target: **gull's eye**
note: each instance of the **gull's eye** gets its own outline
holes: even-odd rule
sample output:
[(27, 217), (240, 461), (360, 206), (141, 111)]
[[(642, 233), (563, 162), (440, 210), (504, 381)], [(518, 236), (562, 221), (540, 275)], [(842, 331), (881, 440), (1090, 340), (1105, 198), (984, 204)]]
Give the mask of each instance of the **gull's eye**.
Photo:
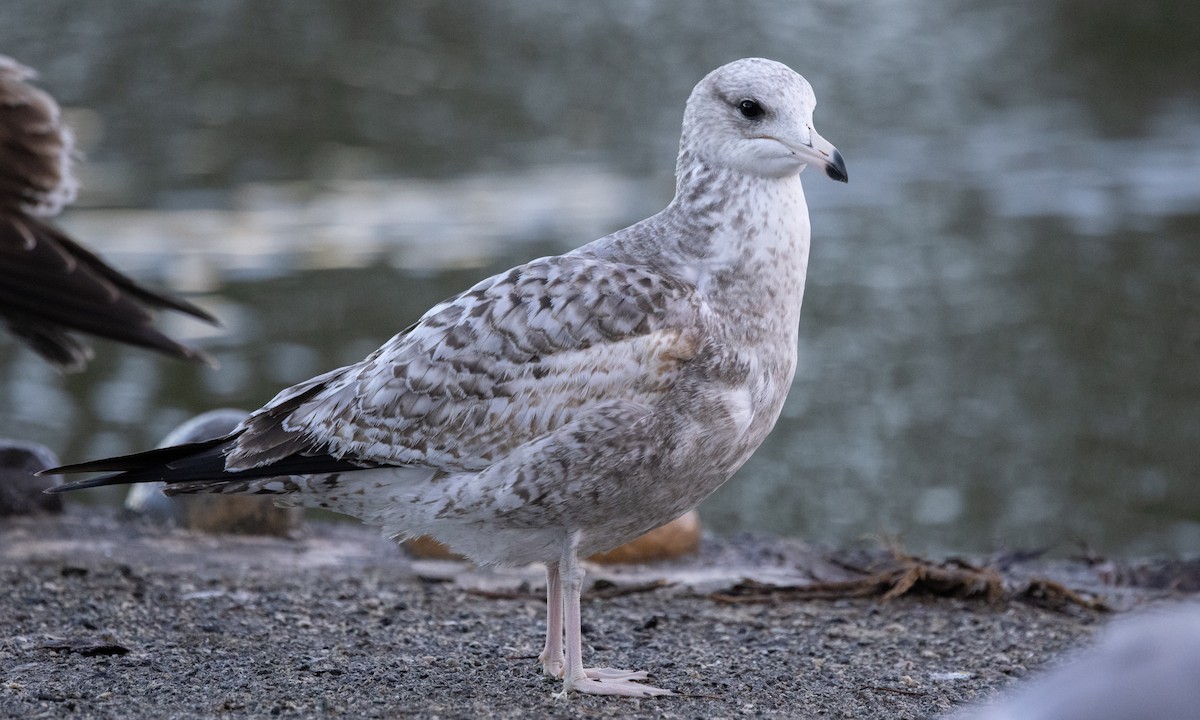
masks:
[(738, 103), (738, 108), (742, 115), (747, 118), (756, 118), (765, 114), (765, 110), (757, 101), (750, 99), (743, 99)]

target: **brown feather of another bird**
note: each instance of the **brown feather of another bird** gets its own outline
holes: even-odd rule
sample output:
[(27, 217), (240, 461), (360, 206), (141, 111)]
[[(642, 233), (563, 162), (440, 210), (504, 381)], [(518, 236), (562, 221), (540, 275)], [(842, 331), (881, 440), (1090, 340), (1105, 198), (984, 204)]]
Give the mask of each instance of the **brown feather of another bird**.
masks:
[(161, 352), (172, 356), (215, 364), (205, 352), (171, 339), (154, 327), (155, 310), (173, 310), (216, 324), (215, 318), (189, 302), (143, 286), (116, 269), (45, 220), (75, 198), (76, 184), (71, 168), (74, 150), (73, 136), (60, 117), (58, 105), (50, 95), (26, 83), (34, 71), (0, 55), (0, 320), (13, 334), (54, 365), (66, 371), (81, 370), (92, 356), (91, 346), (71, 333), (79, 332)]

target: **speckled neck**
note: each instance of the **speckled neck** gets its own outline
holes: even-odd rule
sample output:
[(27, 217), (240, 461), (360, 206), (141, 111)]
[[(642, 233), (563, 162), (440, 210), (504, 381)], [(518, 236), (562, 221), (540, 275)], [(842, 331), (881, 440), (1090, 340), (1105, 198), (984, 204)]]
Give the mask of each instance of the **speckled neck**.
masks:
[[(636, 257), (694, 285), (714, 310), (746, 318), (752, 330), (793, 335), (798, 322), (808, 261), (810, 234), (807, 206), (799, 176), (772, 178), (754, 176), (698, 161), (687, 150), (681, 151), (675, 199), (660, 213), (612, 236), (598, 250), (599, 254)], [(653, 238), (661, 245), (654, 247), (646, 239)]]

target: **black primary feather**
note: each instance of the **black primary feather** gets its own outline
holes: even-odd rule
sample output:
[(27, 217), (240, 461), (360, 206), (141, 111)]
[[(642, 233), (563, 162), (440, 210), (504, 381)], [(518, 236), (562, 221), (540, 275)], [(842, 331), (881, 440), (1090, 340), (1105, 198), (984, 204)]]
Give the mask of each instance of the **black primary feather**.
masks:
[(225, 467), (225, 453), (240, 433), (234, 433), (218, 438), (43, 470), (39, 475), (91, 472), (113, 472), (108, 475), (69, 482), (46, 489), (50, 494), (104, 486), (153, 482), (179, 483), (188, 482), (206, 482), (216, 484), (250, 479), (345, 472), (368, 469), (380, 466), (353, 462), (324, 454), (292, 454), (264, 466), (229, 472)]

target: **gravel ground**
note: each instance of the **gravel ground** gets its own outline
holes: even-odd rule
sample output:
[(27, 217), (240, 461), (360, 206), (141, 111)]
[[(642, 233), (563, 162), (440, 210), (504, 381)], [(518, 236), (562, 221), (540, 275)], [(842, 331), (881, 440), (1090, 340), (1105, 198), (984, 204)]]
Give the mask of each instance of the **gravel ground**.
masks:
[[(4, 520), (0, 530), (0, 617), (5, 618), (0, 646), (0, 712), (6, 717), (383, 717), (926, 718), (983, 698), (1086, 641), (1109, 614), (1077, 606), (1052, 610), (1012, 598), (989, 602), (920, 595), (780, 601), (762, 604), (718, 602), (708, 594), (744, 577), (769, 579), (808, 563), (818, 568), (828, 555), (787, 540), (708, 538), (699, 557), (629, 570), (596, 569), (601, 582), (584, 602), (585, 661), (607, 666), (648, 669), (655, 683), (681, 696), (642, 700), (581, 696), (556, 699), (559, 683), (541, 676), (536, 661), (544, 625), (539, 574), (529, 568), (499, 573), (468, 570), (463, 564), (414, 561), (367, 527), (310, 522), (299, 539), (206, 535), (123, 522), (104, 510), (78, 508), (62, 516)], [(1036, 570), (1077, 586), (1092, 574), (1089, 568), (1061, 563)], [(1163, 594), (1126, 589), (1114, 596), (1120, 608), (1143, 604)], [(661, 577), (674, 583), (655, 589), (645, 581)]]

